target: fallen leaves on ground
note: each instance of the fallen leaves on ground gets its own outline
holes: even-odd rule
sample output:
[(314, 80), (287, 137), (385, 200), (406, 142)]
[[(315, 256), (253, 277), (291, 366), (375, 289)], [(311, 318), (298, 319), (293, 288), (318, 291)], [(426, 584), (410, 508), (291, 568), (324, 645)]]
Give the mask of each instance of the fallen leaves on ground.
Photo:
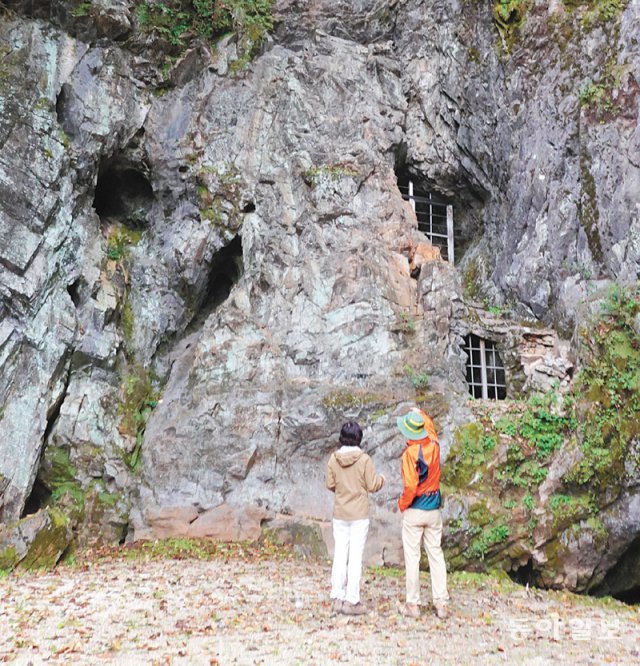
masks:
[(406, 666), (421, 664), (502, 663), (527, 662), (536, 658), (585, 664), (640, 662), (640, 609), (613, 602), (584, 602), (573, 594), (537, 591), (531, 600), (523, 587), (501, 586), (488, 578), (450, 577), (451, 611), (448, 621), (437, 620), (429, 603), (429, 574), (423, 574), (423, 607), (421, 619), (402, 618), (396, 609), (404, 594), (404, 577), (371, 570), (363, 575), (363, 598), (371, 612), (363, 616), (332, 615), (329, 597), (330, 564), (323, 562), (303, 560), (280, 548), (239, 545), (179, 545), (98, 550), (71, 566), (62, 566), (51, 572), (19, 572), (0, 581), (0, 662), (63, 664), (186, 664), (222, 666), (229, 664), (399, 664)]

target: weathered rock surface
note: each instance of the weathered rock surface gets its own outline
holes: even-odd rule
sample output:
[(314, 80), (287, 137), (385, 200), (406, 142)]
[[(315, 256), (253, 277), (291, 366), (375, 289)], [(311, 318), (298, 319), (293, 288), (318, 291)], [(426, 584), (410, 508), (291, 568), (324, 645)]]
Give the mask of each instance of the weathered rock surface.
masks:
[[(65, 3), (22, 6), (0, 25), (0, 491), (0, 520), (8, 526), (65, 496), (71, 497), (79, 539), (187, 535), (252, 538), (271, 522), (295, 541), (300, 533), (279, 521), (323, 526), (326, 540), (332, 498), (324, 489), (324, 463), (344, 419), (361, 420), (370, 452), (389, 482), (373, 502), (368, 558), (379, 563), (399, 563), (398, 460), (403, 444), (395, 429), (395, 416), (418, 402), (434, 415), (441, 431), (443, 458), (454, 445), (461, 425), (478, 418), (469, 405), (463, 338), (471, 333), (496, 342), (506, 366), (508, 398), (568, 388), (581, 367), (576, 334), (592, 314), (579, 301), (595, 302), (608, 283), (636, 284), (640, 265), (638, 86), (640, 57), (635, 29), (640, 13), (636, 2), (606, 20), (586, 6), (532, 3), (520, 24), (494, 21), (490, 7), (437, 1), (273, 2), (273, 34), (247, 69), (235, 72), (239, 48), (229, 35), (214, 49), (195, 41), (172, 66), (160, 86), (158, 42), (146, 41), (129, 2), (100, 1), (83, 17), (65, 11)], [(585, 589), (602, 580), (638, 537), (637, 487), (628, 473), (621, 492), (600, 508), (602, 525), (583, 526), (582, 542), (545, 517), (545, 504), (561, 487), (540, 488), (540, 522), (531, 545), (519, 537), (491, 554), (507, 568), (535, 567), (541, 583)], [(427, 241), (396, 184), (399, 175), (454, 205), (456, 265), (427, 252), (416, 275), (414, 249)], [(445, 513), (464, 527), (450, 538), (452, 551), (462, 556), (469, 544), (473, 502), (492, 502), (473, 488), (453, 494)], [(575, 443), (567, 442), (544, 483), (560, 478)], [(550, 546), (564, 554), (548, 566)]]

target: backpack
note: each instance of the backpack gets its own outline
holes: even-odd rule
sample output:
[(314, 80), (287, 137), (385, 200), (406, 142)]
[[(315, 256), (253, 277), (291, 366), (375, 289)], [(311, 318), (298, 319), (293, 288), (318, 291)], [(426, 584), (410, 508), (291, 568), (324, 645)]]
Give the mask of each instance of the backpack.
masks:
[(428, 473), (428, 466), (424, 459), (422, 445), (421, 443), (419, 448), (418, 458), (416, 462), (416, 470), (418, 473), (419, 483), (423, 483), (427, 479)]

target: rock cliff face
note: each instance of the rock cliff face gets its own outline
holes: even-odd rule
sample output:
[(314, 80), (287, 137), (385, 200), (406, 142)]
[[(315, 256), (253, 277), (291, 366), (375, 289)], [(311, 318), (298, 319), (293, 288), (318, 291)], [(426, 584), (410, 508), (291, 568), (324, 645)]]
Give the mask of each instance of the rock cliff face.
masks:
[[(441, 431), (447, 488), (448, 546), (452, 566), (497, 566), (537, 584), (627, 592), (616, 569), (636, 562), (640, 517), (637, 468), (639, 371), (638, 276), (640, 260), (639, 6), (636, 2), (524, 3), (490, 6), (468, 2), (275, 0), (260, 49), (239, 12), (231, 36), (196, 39), (200, 23), (182, 35), (154, 19), (153, 4), (105, 0), (97, 3), (14, 3), (0, 23), (0, 428), (0, 568), (26, 558), (34, 536), (56, 525), (57, 557), (71, 540), (116, 540), (178, 535), (254, 538), (264, 530), (314, 549), (330, 541), (331, 496), (323, 487), (324, 464), (344, 419), (361, 421), (372, 457), (389, 482), (374, 500), (369, 560), (391, 564), (400, 562), (398, 460), (403, 447), (394, 418), (416, 403), (432, 413)], [(506, 402), (470, 399), (466, 372), (468, 335), (494, 342), (505, 367)], [(433, 248), (398, 185), (408, 182), (453, 211), (455, 263), (446, 248)], [(611, 387), (597, 362), (605, 360), (624, 374)], [(603, 321), (599, 307), (613, 283), (621, 285)], [(599, 440), (582, 426), (599, 417)], [(623, 426), (598, 405), (626, 417)]]

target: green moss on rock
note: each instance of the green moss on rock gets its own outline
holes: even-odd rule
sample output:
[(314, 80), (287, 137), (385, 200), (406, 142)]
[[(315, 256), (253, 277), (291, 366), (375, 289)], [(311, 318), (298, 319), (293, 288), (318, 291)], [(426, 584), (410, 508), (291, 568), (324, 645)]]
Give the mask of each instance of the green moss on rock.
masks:
[(477, 422), (472, 422), (459, 427), (454, 434), (454, 442), (450, 452), (446, 467), (443, 472), (447, 483), (460, 488), (469, 484), (480, 469), (484, 467), (488, 454), (495, 447), (496, 439), (490, 435), (485, 434), (485, 430), (482, 424)]
[(0, 551), (0, 572), (8, 572), (13, 570), (18, 563), (20, 559), (20, 557), (14, 546), (8, 546)]
[(39, 531), (34, 539), (20, 565), (26, 569), (51, 568), (56, 564), (71, 542), (72, 534), (70, 520), (61, 510), (52, 507), (48, 509), (49, 526)]

